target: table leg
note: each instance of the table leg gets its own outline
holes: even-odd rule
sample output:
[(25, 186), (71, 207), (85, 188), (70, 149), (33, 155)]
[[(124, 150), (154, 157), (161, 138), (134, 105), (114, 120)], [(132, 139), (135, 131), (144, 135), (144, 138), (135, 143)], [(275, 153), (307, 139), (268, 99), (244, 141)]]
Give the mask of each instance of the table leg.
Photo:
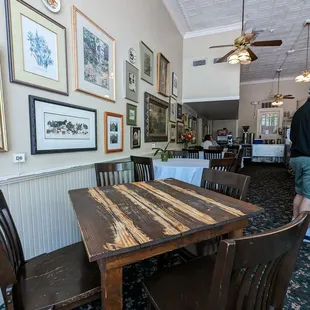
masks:
[(229, 233), (228, 232), (228, 236), (229, 240), (231, 238), (238, 238), (243, 236), (243, 229), (240, 229), (233, 231)]
[(119, 267), (110, 269), (106, 269), (104, 261), (100, 261), (99, 265), (101, 272), (102, 306), (102, 310), (122, 310), (122, 267)]

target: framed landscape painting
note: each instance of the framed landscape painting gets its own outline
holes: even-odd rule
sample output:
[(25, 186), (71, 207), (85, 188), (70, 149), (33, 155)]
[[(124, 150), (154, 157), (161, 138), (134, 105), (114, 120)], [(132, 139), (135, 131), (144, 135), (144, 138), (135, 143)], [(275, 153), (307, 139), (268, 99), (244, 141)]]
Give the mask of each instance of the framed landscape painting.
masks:
[(8, 151), (7, 135), (6, 128), (5, 112), (4, 105), (3, 89), (2, 82), (2, 78), (1, 65), (0, 67), (0, 152), (3, 152)]
[(133, 101), (138, 103), (139, 95), (139, 70), (134, 66), (127, 61), (124, 61), (124, 80), (125, 98), (126, 98)]
[(127, 122), (126, 120), (127, 125), (137, 126), (137, 107), (134, 105), (128, 104), (127, 102)]
[(30, 95), (29, 98), (30, 123), (31, 139), (31, 155), (50, 153), (85, 151), (97, 150), (97, 114), (96, 110), (55, 101)]
[(157, 92), (167, 97), (169, 96), (169, 85), (170, 67), (170, 63), (167, 58), (160, 53), (158, 53), (158, 58), (157, 77), (158, 79), (157, 84), (158, 82), (157, 89), (158, 87)]
[(130, 136), (131, 142), (130, 140), (130, 145), (131, 149), (140, 148), (141, 146), (141, 128), (139, 127), (131, 127)]
[(75, 89), (82, 92), (101, 98), (114, 102), (116, 101), (115, 74), (115, 39), (107, 33), (73, 5), (73, 43), (75, 66)]
[(140, 44), (140, 48), (141, 70), (141, 79), (147, 82), (152, 85), (154, 84), (154, 54), (152, 50), (143, 42), (141, 40)]
[(170, 118), (170, 122), (171, 122), (175, 123), (177, 120), (177, 102), (174, 97), (170, 96), (169, 111)]
[(123, 122), (123, 115), (107, 112), (106, 111), (104, 115), (105, 123), (105, 152), (107, 153), (118, 152), (122, 152), (123, 150), (123, 137), (124, 133)]
[(178, 83), (179, 85), (178, 78), (178, 77), (173, 71), (172, 76), (172, 95), (176, 97), (178, 97)]
[(16, 83), (22, 84), (65, 95), (68, 95), (68, 86), (66, 44), (66, 28), (22, 0), (5, 0), (6, 6), (7, 27), (9, 56), (9, 65), (10, 81)]
[(144, 122), (145, 128), (145, 142), (161, 142), (168, 141), (168, 104), (167, 102), (156, 97), (146, 92), (145, 93), (145, 118)]

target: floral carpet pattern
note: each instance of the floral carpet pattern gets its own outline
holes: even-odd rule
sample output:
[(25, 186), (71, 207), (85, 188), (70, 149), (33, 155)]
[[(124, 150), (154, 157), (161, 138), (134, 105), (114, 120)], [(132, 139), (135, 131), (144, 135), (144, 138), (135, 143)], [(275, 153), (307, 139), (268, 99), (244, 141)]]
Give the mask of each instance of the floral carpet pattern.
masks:
[[(294, 196), (294, 182), (293, 178), (283, 166), (268, 164), (248, 164), (242, 173), (251, 176), (251, 185), (248, 194), (247, 200), (264, 208), (266, 211), (250, 220), (250, 224), (245, 231), (246, 234), (252, 234), (261, 232), (287, 224), (291, 220), (292, 214), (292, 203)], [(170, 253), (165, 256), (164, 260), (160, 260), (156, 257), (131, 265), (125, 267), (123, 273), (123, 309), (130, 310), (142, 310), (146, 309), (146, 296), (142, 288), (142, 282), (156, 272), (161, 266), (162, 261), (165, 268), (182, 262), (176, 253)], [(284, 309), (305, 310), (310, 310), (310, 243), (303, 243), (300, 251), (295, 270), (292, 277), (288, 291)], [(101, 309), (100, 300), (80, 307), (75, 310), (97, 310)]]

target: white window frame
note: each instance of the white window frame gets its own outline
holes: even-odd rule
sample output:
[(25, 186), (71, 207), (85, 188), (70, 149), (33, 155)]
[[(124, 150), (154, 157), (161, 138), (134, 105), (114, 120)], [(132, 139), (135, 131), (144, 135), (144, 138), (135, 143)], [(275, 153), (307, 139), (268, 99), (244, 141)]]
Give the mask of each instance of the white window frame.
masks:
[(275, 139), (279, 138), (279, 134), (277, 130), (277, 134), (271, 134), (265, 135), (267, 134), (261, 134), (261, 115), (265, 113), (272, 113), (279, 112), (279, 116), (278, 129), (281, 128), (282, 128), (283, 120), (283, 108), (280, 107), (276, 108), (272, 108), (258, 109), (257, 112), (257, 133), (256, 137), (259, 138), (260, 135), (262, 139)]

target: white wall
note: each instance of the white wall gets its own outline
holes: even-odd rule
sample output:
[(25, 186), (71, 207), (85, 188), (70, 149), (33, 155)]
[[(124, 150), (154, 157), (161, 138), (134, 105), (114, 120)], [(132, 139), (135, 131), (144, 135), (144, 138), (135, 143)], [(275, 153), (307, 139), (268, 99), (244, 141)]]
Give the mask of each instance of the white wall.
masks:
[[(175, 71), (179, 78), (179, 100), (182, 95), (182, 56), (183, 40), (161, 0), (146, 1), (142, 0), (108, 0), (104, 1), (96, 0), (87, 1), (83, 0), (70, 0), (62, 1), (62, 11), (58, 14), (52, 14), (44, 6), (41, 0), (26, 0), (32, 5), (66, 27), (67, 31), (67, 45), (69, 88), (69, 97), (59, 95), (29, 87), (9, 83), (4, 3), (0, 3), (0, 51), (3, 73), (3, 84), (6, 109), (9, 149), (8, 153), (0, 154), (0, 176), (13, 175), (17, 174), (17, 166), (13, 164), (13, 154), (19, 152), (26, 152), (27, 160), (21, 167), (21, 172), (25, 173), (46, 169), (111, 160), (118, 158), (127, 157), (131, 154), (142, 154), (151, 152), (151, 144), (142, 142), (142, 147), (133, 151), (130, 149), (129, 132), (129, 126), (125, 126), (124, 153), (104, 154), (104, 147), (103, 115), (105, 111), (120, 113), (124, 115), (124, 122), (126, 115), (126, 103), (131, 101), (123, 99), (123, 61), (128, 59), (128, 51), (131, 46), (136, 50), (138, 57), (136, 65), (140, 69), (139, 44), (141, 39), (153, 50), (156, 58), (157, 52), (161, 52), (171, 61), (171, 72)], [(28, 98), (29, 94), (69, 103), (97, 109), (98, 123), (98, 150), (91, 152), (81, 152), (30, 156), (29, 116), (28, 111)], [(116, 103), (111, 103), (73, 90), (74, 77), (72, 42), (71, 9), (73, 4), (112, 36), (116, 39), (116, 83), (117, 97)], [(144, 110), (143, 95), (145, 91), (149, 92), (168, 101), (168, 99), (156, 94), (156, 85), (152, 86), (140, 79), (140, 98), (138, 106), (138, 126), (144, 127)], [(142, 128), (142, 137), (144, 137), (144, 132)], [(158, 145), (165, 145), (165, 142)]]
[[(227, 48), (209, 49), (210, 46), (228, 44), (232, 43), (234, 39), (240, 35), (240, 30), (236, 30), (193, 38), (184, 39), (183, 62), (183, 100), (188, 100), (202, 98), (233, 97), (239, 96), (240, 72), (240, 65), (230, 65), (227, 63), (217, 64), (213, 64), (213, 59), (224, 56), (231, 48)], [(192, 61), (207, 58), (208, 62), (206, 66), (194, 67), (192, 65)]]
[[(240, 90), (239, 115), (239, 120), (238, 131), (239, 135), (241, 134), (243, 125), (249, 125), (250, 127), (249, 132), (256, 132), (257, 129), (256, 124), (256, 119), (253, 118), (254, 112), (254, 108), (251, 104), (252, 101), (258, 101), (266, 99), (269, 95), (272, 90), (272, 94), (276, 94), (277, 90), (277, 83), (268, 82), (266, 83), (258, 83), (253, 84), (241, 85)], [(285, 111), (295, 111), (297, 107), (297, 102), (299, 101), (304, 102), (306, 99), (308, 94), (307, 92), (309, 88), (309, 83), (297, 83), (293, 80), (282, 80), (280, 86), (280, 93), (285, 94), (291, 94), (295, 96), (296, 100), (284, 100), (283, 109)], [(258, 108), (262, 107), (260, 103), (257, 107)]]

